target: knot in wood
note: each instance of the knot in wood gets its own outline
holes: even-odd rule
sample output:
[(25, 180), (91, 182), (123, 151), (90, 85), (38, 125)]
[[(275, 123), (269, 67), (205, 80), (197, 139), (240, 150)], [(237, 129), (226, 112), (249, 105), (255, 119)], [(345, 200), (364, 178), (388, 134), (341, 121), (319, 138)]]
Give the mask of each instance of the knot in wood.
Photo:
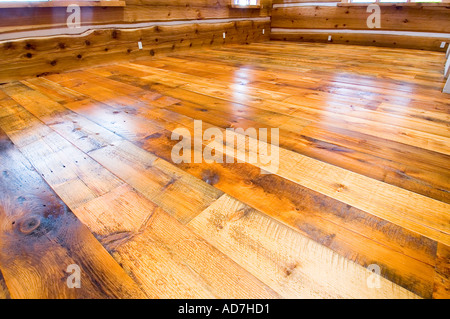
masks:
[(41, 222), (39, 217), (35, 216), (33, 216), (26, 218), (18, 223), (18, 227), (20, 232), (26, 235), (30, 234), (34, 231), (40, 226)]

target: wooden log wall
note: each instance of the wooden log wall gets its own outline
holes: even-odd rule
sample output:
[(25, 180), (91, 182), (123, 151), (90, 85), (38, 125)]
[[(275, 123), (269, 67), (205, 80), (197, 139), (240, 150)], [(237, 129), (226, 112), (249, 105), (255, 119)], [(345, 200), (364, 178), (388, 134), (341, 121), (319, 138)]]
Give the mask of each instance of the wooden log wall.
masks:
[[(126, 0), (126, 7), (81, 7), (81, 34), (75, 34), (67, 28), (66, 21), (69, 14), (64, 7), (0, 8), (0, 82), (54, 73), (96, 65), (145, 57), (181, 50), (221, 45), (229, 43), (247, 43), (270, 40), (270, 20), (271, 0), (263, 0), (261, 9), (232, 9), (228, 0)], [(137, 44), (142, 41), (142, 50)]]
[[(398, 47), (439, 51), (445, 51), (450, 41), (450, 5), (412, 4), (398, 5), (381, 4), (381, 29), (369, 29), (367, 25), (367, 18), (372, 14), (367, 12), (367, 4), (349, 4), (323, 5), (323, 1), (289, 0), (274, 0), (274, 7), (272, 11), (272, 30), (271, 39), (278, 40), (314, 42), (329, 42), (336, 43)], [(302, 2), (308, 2), (312, 5), (300, 4)], [(445, 46), (441, 47), (442, 42), (446, 42)], [(327, 2), (336, 2), (332, 0)]]
[[(245, 9), (231, 8), (229, 5), (229, 0), (125, 0), (126, 7), (83, 7), (81, 11), (81, 25), (130, 24), (140, 23), (152, 21), (165, 21), (211, 19), (262, 17), (268, 17), (270, 14), (271, 4), (272, 0), (262, 0), (262, 9)], [(52, 7), (48, 8), (36, 7), (32, 8), (0, 8), (0, 34), (11, 32), (30, 30), (66, 27), (66, 22), (68, 14), (65, 7)]]
[[(269, 40), (270, 21), (233, 21), (235, 22), (195, 24), (187, 24), (171, 26), (156, 26), (139, 29), (107, 29), (90, 31), (80, 36), (67, 35), (47, 38), (23, 39), (12, 41), (5, 41), (0, 44), (0, 82), (28, 77), (39, 76), (113, 62), (130, 60), (142, 57), (149, 57), (181, 50), (222, 45), (229, 43), (246, 43)], [(137, 41), (141, 41), (143, 49), (139, 49)], [(224, 32), (227, 38), (223, 38)], [(262, 29), (266, 30), (264, 35)]]

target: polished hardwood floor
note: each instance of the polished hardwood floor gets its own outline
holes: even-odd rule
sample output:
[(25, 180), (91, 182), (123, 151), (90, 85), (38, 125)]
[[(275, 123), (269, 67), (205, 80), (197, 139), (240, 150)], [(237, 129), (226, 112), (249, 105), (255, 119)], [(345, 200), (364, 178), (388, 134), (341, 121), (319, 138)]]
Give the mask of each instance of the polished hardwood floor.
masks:
[[(444, 53), (399, 49), (323, 44), (268, 42), (191, 51), (7, 83), (0, 86), (0, 157), (2, 177), (0, 183), (0, 298), (450, 298), (450, 95), (442, 94)], [(193, 133), (193, 120), (203, 120), (203, 128), (279, 128), (279, 168), (275, 174), (262, 174), (259, 163), (172, 163), (171, 152), (177, 141), (170, 139), (173, 131), (182, 127)], [(68, 266), (74, 264), (81, 268), (81, 289), (67, 287)], [(372, 273), (373, 268), (381, 270), (381, 276)]]

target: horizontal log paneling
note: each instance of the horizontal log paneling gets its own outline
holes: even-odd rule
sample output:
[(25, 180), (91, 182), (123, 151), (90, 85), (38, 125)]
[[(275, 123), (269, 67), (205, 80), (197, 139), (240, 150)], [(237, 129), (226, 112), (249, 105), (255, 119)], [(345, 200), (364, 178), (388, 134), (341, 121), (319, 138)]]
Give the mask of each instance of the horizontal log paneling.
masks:
[[(232, 9), (228, 0), (126, 0), (126, 7), (81, 7), (81, 29), (68, 29), (66, 7), (56, 7), (4, 8), (0, 9), (0, 82), (27, 77), (81, 68), (93, 65), (137, 58), (144, 56), (154, 56), (164, 52), (172, 52), (181, 49), (220, 45), (230, 43), (247, 43), (269, 39), (270, 31), (270, 14), (272, 0), (261, 0), (262, 8), (254, 9)], [(139, 50), (137, 41), (142, 41), (143, 49)], [(222, 39), (225, 31), (227, 39)]]
[[(421, 7), (413, 6), (381, 6), (381, 29), (369, 29), (367, 25), (367, 18), (372, 14), (367, 12), (367, 5), (359, 4), (359, 6), (321, 6), (320, 4), (308, 6), (291, 6), (296, 3), (313, 2), (304, 0), (275, 0), (272, 12), (272, 31), (271, 39), (278, 40), (313, 42), (327, 42), (347, 44), (370, 45), (441, 51), (445, 51), (448, 46), (441, 47), (442, 42), (450, 42), (447, 34), (443, 34), (450, 30), (450, 7), (426, 6)], [(399, 34), (377, 34), (376, 31), (395, 31)], [(430, 36), (425, 32), (438, 33), (443, 33), (442, 36), (436, 35)], [(359, 31), (368, 29), (370, 33), (364, 34)], [(407, 32), (417, 32), (414, 36)], [(289, 6), (280, 6), (280, 4), (288, 4)], [(343, 30), (342, 34), (336, 30)]]
[[(4, 1), (0, 2), (0, 8), (20, 8), (53, 7), (66, 7), (72, 4), (76, 4), (72, 1), (59, 0), (57, 1)], [(125, 1), (117, 0), (96, 0), (92, 1), (86, 0), (78, 0), (76, 3), (79, 7), (122, 7), (126, 5)]]
[[(82, 68), (87, 66), (156, 55), (186, 49), (215, 46), (231, 43), (248, 43), (258, 41), (268, 40), (270, 32), (270, 21), (239, 21), (223, 23), (188, 24), (168, 26), (157, 26), (139, 29), (127, 29), (119, 30), (113, 29), (97, 30), (78, 36), (66, 36), (16, 40), (0, 42), (0, 55), (2, 59), (0, 63), (0, 81), (22, 78)], [(139, 50), (137, 41), (142, 41), (143, 49)], [(263, 35), (262, 29), (267, 30)], [(223, 40), (223, 33), (227, 35)]]
[[(366, 13), (367, 7), (331, 7), (309, 6), (307, 7), (296, 7), (274, 8), (273, 12), (272, 25), (273, 28), (306, 29), (357, 29), (362, 30), (369, 29), (366, 22), (371, 13)], [(399, 7), (381, 7), (381, 30), (417, 31), (418, 32), (448, 32), (450, 29), (450, 8), (439, 8), (425, 7), (421, 8)]]
[[(126, 7), (85, 7), (81, 8), (81, 26), (120, 23), (133, 23), (155, 21), (163, 21), (232, 18), (267, 17), (271, 8), (271, 0), (262, 0), (262, 9), (234, 9), (229, 6), (229, 0), (170, 0), (166, 1), (156, 0), (126, 0)], [(3, 33), (31, 30), (66, 27), (66, 20), (69, 15), (66, 11), (66, 8), (41, 8), (16, 8), (0, 9), (0, 41), (2, 32)]]

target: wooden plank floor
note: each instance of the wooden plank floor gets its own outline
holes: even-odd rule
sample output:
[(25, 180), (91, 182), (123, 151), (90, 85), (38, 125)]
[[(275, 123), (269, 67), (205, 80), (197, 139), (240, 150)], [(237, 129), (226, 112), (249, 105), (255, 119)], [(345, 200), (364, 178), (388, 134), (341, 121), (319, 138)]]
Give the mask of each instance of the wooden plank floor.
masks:
[[(307, 43), (267, 42), (195, 51), (12, 82), (0, 86), (0, 155), (2, 167), (0, 218), (0, 298), (40, 297), (83, 298), (95, 297), (130, 298), (450, 298), (450, 96), (442, 94), (444, 53), (411, 50)], [(273, 174), (262, 174), (258, 164), (205, 163), (173, 164), (171, 132), (180, 127), (193, 132), (193, 120), (203, 120), (203, 128), (280, 128), (280, 168)], [(74, 290), (64, 286), (68, 264), (79, 264), (82, 272), (82, 288)], [(382, 272), (379, 277), (367, 269), (376, 264)], [(379, 279), (377, 288), (367, 283)]]

